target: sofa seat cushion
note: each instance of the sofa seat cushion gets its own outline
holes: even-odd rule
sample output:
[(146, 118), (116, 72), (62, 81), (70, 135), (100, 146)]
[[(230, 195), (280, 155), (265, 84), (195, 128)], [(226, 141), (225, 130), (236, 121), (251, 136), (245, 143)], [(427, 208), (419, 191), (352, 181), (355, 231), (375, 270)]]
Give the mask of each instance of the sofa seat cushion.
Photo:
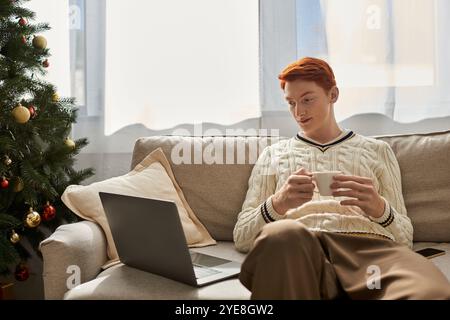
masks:
[[(133, 299), (194, 300), (198, 299), (202, 300), (215, 299), (221, 300), (234, 299), (249, 299), (251, 293), (241, 284), (237, 278), (230, 279), (203, 287), (197, 288), (156, 275), (119, 264), (100, 273), (96, 279), (82, 284), (69, 291), (65, 295), (64, 299)], [(444, 274), (450, 282), (450, 243), (416, 242), (413, 248), (416, 251), (423, 248), (430, 247), (445, 250), (447, 254), (431, 259), (431, 260)], [(224, 241), (219, 241), (216, 246), (191, 249), (194, 251), (215, 255), (237, 261), (242, 262), (246, 255), (236, 251), (232, 242)]]
[(237, 300), (250, 298), (250, 292), (241, 284), (237, 278), (230, 279), (219, 282), (203, 287), (197, 288), (153, 274), (142, 271), (121, 264), (110, 268), (102, 273), (95, 279), (80, 285), (69, 291), (65, 294), (64, 299), (75, 300), (100, 300), (107, 299), (118, 300), (122, 299), (133, 300), (203, 300), (213, 299), (222, 300), (235, 299)]
[[(203, 300), (214, 299), (223, 300), (234, 299), (238, 300), (250, 298), (250, 293), (239, 281), (236, 277), (202, 287), (197, 288), (160, 276), (139, 270), (122, 264), (118, 264), (103, 271), (95, 279), (77, 286), (65, 294), (64, 299), (76, 300), (81, 299), (140, 299), (151, 300), (155, 299), (172, 300)], [(236, 251), (233, 242), (219, 242), (216, 246), (196, 248), (190, 250), (209, 254), (213, 254), (220, 257), (241, 262), (245, 259), (245, 255)]]

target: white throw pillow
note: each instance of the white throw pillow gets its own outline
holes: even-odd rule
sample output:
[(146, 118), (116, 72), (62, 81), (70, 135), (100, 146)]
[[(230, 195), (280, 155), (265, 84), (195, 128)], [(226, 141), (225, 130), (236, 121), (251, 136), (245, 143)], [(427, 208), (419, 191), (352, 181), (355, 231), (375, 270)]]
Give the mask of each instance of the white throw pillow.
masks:
[(216, 244), (216, 241), (212, 238), (207, 230), (195, 215), (186, 200), (181, 189), (176, 181), (168, 161), (160, 147), (151, 153), (144, 159), (130, 172), (122, 176), (115, 177), (102, 181), (93, 183), (87, 186), (75, 185), (71, 185), (67, 187), (61, 198), (65, 205), (76, 214), (84, 219), (96, 222), (102, 227), (107, 239), (107, 252), (110, 259), (106, 265), (109, 265), (118, 260), (118, 256), (111, 233), (101, 202), (99, 195), (100, 191), (147, 198), (153, 198), (172, 201), (176, 203), (187, 242), (190, 247), (199, 247)]

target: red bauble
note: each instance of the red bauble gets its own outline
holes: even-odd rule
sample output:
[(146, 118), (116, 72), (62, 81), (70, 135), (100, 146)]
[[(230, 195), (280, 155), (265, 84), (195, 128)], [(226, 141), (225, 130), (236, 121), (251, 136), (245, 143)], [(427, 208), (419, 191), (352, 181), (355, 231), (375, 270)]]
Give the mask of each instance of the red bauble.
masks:
[(25, 26), (27, 23), (26, 19), (24, 18), (20, 18), (19, 23), (20, 26)]
[(36, 114), (35, 107), (32, 105), (31, 104), (28, 108), (28, 109), (30, 113), (30, 117), (33, 118), (37, 115)]
[(42, 63), (45, 68), (48, 68), (49, 66), (50, 65), (48, 60), (46, 59), (46, 60), (42, 62), (44, 63)]
[(29, 277), (29, 271), (27, 267), (23, 264), (18, 264), (15, 271), (15, 279), (18, 281), (24, 281), (28, 279)]
[(53, 219), (55, 217), (56, 213), (56, 209), (52, 206), (48, 204), (44, 206), (44, 208), (43, 212), (41, 216), (44, 221), (48, 221)]
[(27, 43), (27, 38), (24, 36), (22, 36), (21, 39), (22, 43), (25, 44)]
[(7, 179), (3, 179), (0, 184), (1, 188), (4, 189), (8, 188), (9, 184), (9, 181)]

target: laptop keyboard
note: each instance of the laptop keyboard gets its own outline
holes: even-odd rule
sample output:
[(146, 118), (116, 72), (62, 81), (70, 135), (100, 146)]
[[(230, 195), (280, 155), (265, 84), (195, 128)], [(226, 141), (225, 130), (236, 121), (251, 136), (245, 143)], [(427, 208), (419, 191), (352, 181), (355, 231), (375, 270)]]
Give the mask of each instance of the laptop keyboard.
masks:
[(194, 272), (197, 279), (213, 275), (221, 272), (208, 268), (197, 264), (194, 264)]

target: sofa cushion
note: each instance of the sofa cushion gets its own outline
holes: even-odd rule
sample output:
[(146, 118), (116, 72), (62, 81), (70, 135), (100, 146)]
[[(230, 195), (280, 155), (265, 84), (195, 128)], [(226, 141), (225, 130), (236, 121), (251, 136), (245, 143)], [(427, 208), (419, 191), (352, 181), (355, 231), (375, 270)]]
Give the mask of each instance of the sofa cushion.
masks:
[[(65, 294), (65, 299), (153, 299), (176, 300), (181, 299), (194, 300), (199, 299), (203, 300), (210, 299), (250, 299), (250, 293), (239, 281), (237, 277), (218, 282), (199, 288), (191, 286), (160, 276), (120, 264), (107, 269), (99, 274), (97, 278), (74, 288)], [(191, 249), (195, 251), (212, 254), (220, 257), (242, 262), (245, 255), (236, 251), (232, 242), (220, 242), (215, 246)]]
[[(237, 215), (241, 210), (248, 186), (248, 180), (253, 166), (264, 147), (277, 141), (268, 137), (199, 137), (167, 136), (155, 136), (138, 139), (135, 144), (131, 166), (134, 167), (138, 163), (150, 152), (159, 147), (163, 150), (170, 163), (175, 176), (189, 204), (197, 216), (216, 240), (232, 240), (234, 226), (237, 220)], [(184, 156), (184, 162), (180, 157)]]
[(122, 176), (112, 178), (102, 181), (93, 183), (89, 186), (73, 185), (69, 186), (62, 195), (62, 199), (66, 206), (78, 215), (85, 219), (97, 222), (102, 228), (105, 233), (108, 245), (108, 255), (111, 260), (109, 262), (117, 261), (118, 257), (109, 225), (104, 212), (99, 195), (99, 191), (108, 192), (140, 197), (161, 199), (173, 201), (177, 206), (187, 243), (192, 247), (215, 244), (215, 240), (211, 237), (206, 229), (196, 217), (186, 200), (172, 173), (170, 166), (161, 149), (156, 149), (135, 166), (133, 170)]
[(390, 144), (398, 160), (402, 177), (402, 186), (405, 203), (408, 214), (412, 221), (414, 229), (414, 241), (425, 241), (450, 242), (450, 160), (450, 131), (433, 133), (385, 136), (376, 137)]
[[(220, 300), (225, 299), (249, 299), (251, 293), (241, 284), (237, 278), (230, 279), (199, 288), (192, 287), (166, 278), (132, 268), (121, 264), (110, 268), (100, 274), (96, 279), (80, 285), (67, 292), (64, 299), (152, 299), (175, 300), (181, 299), (192, 300), (201, 299), (199, 300), (215, 299)], [(450, 282), (450, 243), (434, 243), (420, 242), (414, 244), (414, 251), (427, 247), (431, 247), (445, 250), (447, 254), (431, 259), (431, 260), (444, 274)], [(242, 262), (245, 257), (245, 255), (236, 251), (232, 242), (218, 242), (217, 246), (212, 246), (192, 249), (192, 250), (215, 255), (237, 261)]]

